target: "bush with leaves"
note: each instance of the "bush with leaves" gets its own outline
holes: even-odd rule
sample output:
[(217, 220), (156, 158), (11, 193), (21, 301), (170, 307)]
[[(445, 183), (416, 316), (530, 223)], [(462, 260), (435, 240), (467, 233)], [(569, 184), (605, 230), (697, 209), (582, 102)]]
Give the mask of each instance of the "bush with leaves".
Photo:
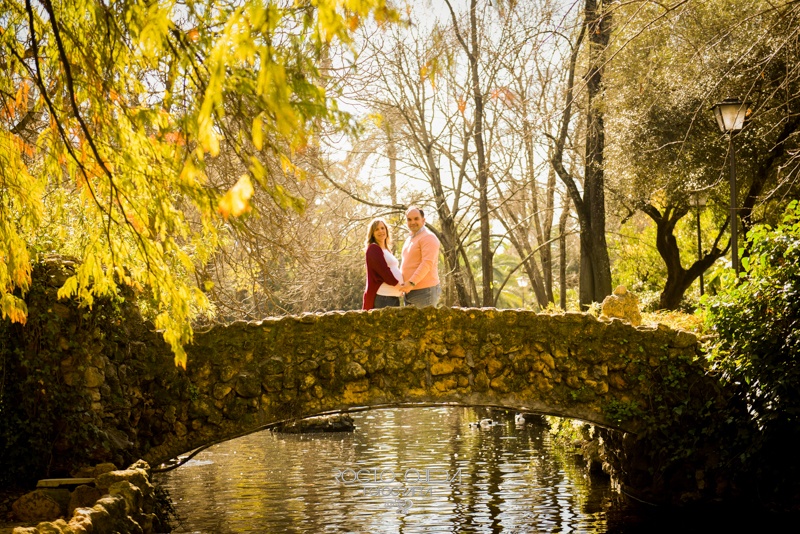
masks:
[(711, 353), (712, 365), (722, 372), (724, 380), (735, 386), (740, 396), (747, 404), (752, 418), (750, 431), (740, 433), (741, 458), (761, 483), (759, 489), (768, 500), (797, 498), (797, 479), (800, 474), (800, 464), (795, 451), (800, 435), (800, 203), (794, 201), (789, 205), (782, 224), (774, 228), (765, 225), (754, 228), (748, 235), (750, 255), (742, 261), (747, 273), (737, 285), (729, 278), (724, 290), (715, 297), (706, 299), (707, 321), (718, 336)]

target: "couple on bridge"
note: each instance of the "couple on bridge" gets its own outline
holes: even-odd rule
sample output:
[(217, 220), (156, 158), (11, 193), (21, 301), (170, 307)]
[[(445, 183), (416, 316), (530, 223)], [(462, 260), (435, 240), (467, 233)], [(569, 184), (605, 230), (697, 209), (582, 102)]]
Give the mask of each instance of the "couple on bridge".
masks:
[(408, 305), (420, 307), (437, 305), (441, 291), (438, 273), (438, 262), (440, 243), (437, 237), (425, 227), (424, 212), (420, 209), (412, 206), (406, 212), (406, 223), (410, 233), (402, 248), (402, 268), (389, 248), (391, 243), (388, 227), (382, 218), (376, 218), (369, 224), (366, 242), (366, 287), (363, 297), (363, 309), (367, 310), (401, 305), (401, 299)]

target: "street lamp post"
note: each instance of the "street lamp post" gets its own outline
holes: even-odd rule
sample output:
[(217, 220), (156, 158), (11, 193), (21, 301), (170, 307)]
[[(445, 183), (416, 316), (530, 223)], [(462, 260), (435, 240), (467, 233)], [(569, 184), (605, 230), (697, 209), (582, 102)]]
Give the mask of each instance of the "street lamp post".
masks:
[(738, 99), (730, 98), (716, 104), (712, 108), (719, 127), (722, 133), (729, 135), (730, 182), (730, 209), (732, 265), (737, 277), (740, 271), (738, 252), (737, 208), (736, 171), (733, 138), (734, 134), (743, 128), (749, 102), (743, 102)]
[[(696, 215), (697, 237), (698, 261), (702, 261), (703, 256), (702, 247), (701, 222), (701, 211), (706, 205), (706, 194), (701, 192), (696, 192), (695, 195)], [(699, 284), (700, 296), (704, 295), (704, 276), (702, 271), (699, 278)]]

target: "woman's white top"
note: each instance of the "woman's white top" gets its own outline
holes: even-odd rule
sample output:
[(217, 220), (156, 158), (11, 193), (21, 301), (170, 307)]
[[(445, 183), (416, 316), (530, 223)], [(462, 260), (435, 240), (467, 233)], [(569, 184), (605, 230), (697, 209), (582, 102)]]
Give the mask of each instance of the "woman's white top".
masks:
[[(401, 285), (403, 282), (402, 273), (399, 267), (399, 262), (388, 249), (383, 249), (384, 257), (389, 268), (394, 276)], [(400, 297), (401, 293), (397, 288), (386, 283), (382, 283), (377, 292), (377, 295), (396, 297)]]

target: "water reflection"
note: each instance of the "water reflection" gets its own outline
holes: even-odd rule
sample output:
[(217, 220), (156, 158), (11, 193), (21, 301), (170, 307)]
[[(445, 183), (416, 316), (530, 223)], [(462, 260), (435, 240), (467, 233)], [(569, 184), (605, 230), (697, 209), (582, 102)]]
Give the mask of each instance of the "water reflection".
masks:
[[(607, 510), (618, 499), (605, 480), (589, 480), (564, 452), (552, 446), (547, 430), (540, 426), (515, 426), (513, 414), (490, 413), (485, 409), (443, 407), (376, 410), (353, 415), (357, 431), (346, 434), (286, 435), (262, 432), (214, 446), (177, 470), (161, 475), (158, 480), (168, 489), (183, 521), (179, 532), (217, 533), (272, 532), (363, 532), (386, 533), (441, 532), (580, 532), (584, 533), (607, 532)], [(487, 429), (473, 428), (468, 424), (490, 416), (501, 423)]]

